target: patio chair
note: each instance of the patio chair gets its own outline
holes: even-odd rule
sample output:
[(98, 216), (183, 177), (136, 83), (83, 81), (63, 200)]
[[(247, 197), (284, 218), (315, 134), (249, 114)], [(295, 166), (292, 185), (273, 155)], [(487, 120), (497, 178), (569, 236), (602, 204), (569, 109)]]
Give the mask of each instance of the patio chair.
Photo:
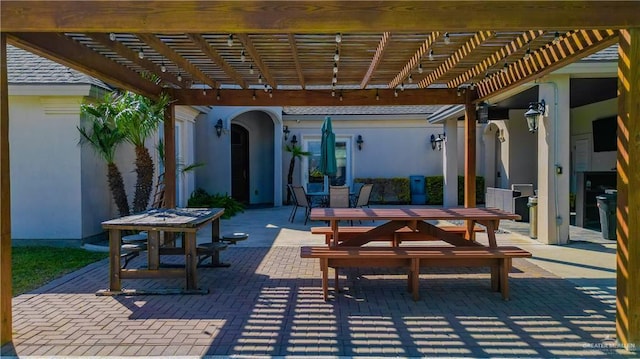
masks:
[(372, 191), (373, 185), (374, 184), (365, 184), (360, 187), (360, 188), (356, 202), (354, 206), (355, 208), (362, 207), (369, 207), (370, 196)]
[(349, 187), (345, 186), (330, 186), (329, 191), (329, 208), (350, 208), (350, 200)]
[(306, 224), (309, 219), (310, 214), (312, 205), (305, 191), (303, 186), (291, 186), (291, 188), (295, 202), (295, 204), (289, 219), (290, 223), (294, 221), (295, 217), (298, 207), (301, 207), (305, 209), (305, 220), (304, 224)]

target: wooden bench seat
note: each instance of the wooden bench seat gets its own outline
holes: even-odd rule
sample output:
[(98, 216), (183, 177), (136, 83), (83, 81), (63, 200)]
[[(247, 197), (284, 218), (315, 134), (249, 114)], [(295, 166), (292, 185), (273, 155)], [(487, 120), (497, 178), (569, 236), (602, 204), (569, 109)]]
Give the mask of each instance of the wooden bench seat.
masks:
[[(391, 241), (393, 246), (397, 246), (403, 241), (437, 240), (438, 238), (422, 233), (412, 231), (409, 227), (404, 227), (395, 232), (394, 238), (380, 238), (374, 240), (383, 241)], [(375, 228), (374, 226), (340, 226), (338, 230), (339, 230), (340, 241), (346, 240), (357, 236), (367, 232)], [(325, 235), (325, 242), (328, 246), (333, 236), (333, 230), (327, 226), (321, 227), (311, 227), (311, 233)], [(462, 235), (466, 233), (466, 227), (462, 226), (444, 226), (436, 228), (448, 233)], [(484, 229), (480, 227), (474, 227), (474, 232), (484, 232)]]
[(322, 275), (323, 300), (328, 300), (328, 267), (335, 268), (335, 291), (339, 290), (337, 269), (343, 267), (400, 267), (408, 269), (408, 291), (412, 293), (414, 300), (419, 300), (418, 284), (419, 280), (419, 267), (491, 267), (491, 289), (501, 292), (504, 300), (509, 300), (508, 274), (511, 268), (512, 258), (524, 258), (531, 257), (531, 253), (517, 247), (499, 247), (495, 248), (470, 246), (465, 247), (316, 247), (305, 246), (301, 248), (301, 258), (319, 258)]

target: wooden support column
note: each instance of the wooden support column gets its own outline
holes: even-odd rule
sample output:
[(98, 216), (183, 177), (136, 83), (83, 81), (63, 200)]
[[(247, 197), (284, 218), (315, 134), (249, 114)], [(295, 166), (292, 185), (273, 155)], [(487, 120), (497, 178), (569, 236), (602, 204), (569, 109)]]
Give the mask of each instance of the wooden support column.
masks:
[(176, 174), (177, 176), (176, 161), (175, 134), (175, 104), (170, 104), (165, 111), (164, 130), (165, 162), (165, 172), (164, 176), (165, 188), (165, 208), (176, 208)]
[(11, 214), (10, 199), (11, 195), (10, 188), (9, 137), (8, 85), (7, 72), (7, 66), (6, 33), (0, 33), (0, 346), (12, 340), (12, 282), (11, 259)]
[(618, 92), (617, 171), (617, 208), (616, 212), (617, 222), (617, 281), (616, 324), (617, 340), (628, 348), (634, 345), (636, 349), (640, 347), (640, 183), (640, 27), (628, 30), (621, 30), (619, 38)]
[(469, 95), (465, 106), (465, 121), (464, 125), (465, 139), (465, 153), (464, 186), (464, 208), (471, 208), (476, 207), (476, 112), (475, 105), (471, 103)]

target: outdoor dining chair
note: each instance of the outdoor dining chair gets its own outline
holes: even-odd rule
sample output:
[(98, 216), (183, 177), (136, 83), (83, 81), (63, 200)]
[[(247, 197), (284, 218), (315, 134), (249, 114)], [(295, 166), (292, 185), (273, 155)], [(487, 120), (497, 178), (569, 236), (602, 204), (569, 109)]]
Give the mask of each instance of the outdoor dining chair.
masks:
[(293, 222), (295, 218), (298, 207), (301, 207), (305, 209), (305, 220), (304, 224), (306, 224), (309, 219), (310, 214), (312, 205), (305, 191), (303, 186), (291, 186), (292, 191), (295, 203), (291, 214), (288, 221)]
[(369, 207), (369, 203), (372, 190), (373, 186), (373, 184), (365, 184), (360, 187), (360, 188), (355, 205), (354, 206), (355, 208), (364, 207)]
[(349, 187), (345, 186), (329, 186), (329, 208), (350, 208), (350, 198)]

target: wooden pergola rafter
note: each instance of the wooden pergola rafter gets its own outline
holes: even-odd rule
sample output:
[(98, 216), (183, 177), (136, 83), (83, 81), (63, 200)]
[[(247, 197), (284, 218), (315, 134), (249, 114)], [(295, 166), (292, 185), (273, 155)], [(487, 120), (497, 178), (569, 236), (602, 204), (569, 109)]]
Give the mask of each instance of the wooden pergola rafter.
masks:
[(500, 93), (514, 86), (531, 81), (561, 67), (564, 62), (572, 62), (608, 47), (617, 42), (618, 32), (613, 30), (576, 30), (559, 39), (557, 43), (552, 43), (534, 52), (527, 58), (523, 58), (510, 65), (507, 72), (496, 73), (488, 79), (477, 84), (479, 97), (484, 98)]
[(242, 88), (246, 88), (248, 87), (246, 82), (238, 72), (230, 66), (224, 58), (214, 49), (208, 44), (207, 40), (203, 38), (201, 34), (193, 34), (191, 33), (186, 35), (203, 53), (217, 65), (231, 78)]

